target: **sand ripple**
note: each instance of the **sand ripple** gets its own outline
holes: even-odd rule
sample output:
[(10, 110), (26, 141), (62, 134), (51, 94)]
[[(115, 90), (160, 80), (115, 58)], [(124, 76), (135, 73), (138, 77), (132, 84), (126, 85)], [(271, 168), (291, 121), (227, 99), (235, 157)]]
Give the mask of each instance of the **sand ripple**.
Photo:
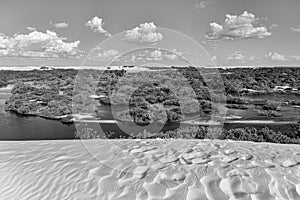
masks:
[(210, 140), (88, 140), (84, 141), (42, 141), (20, 142), (0, 142), (0, 199), (7, 200), (55, 200), (85, 199), (116, 200), (211, 200), (234, 200), (238, 199), (249, 200), (300, 200), (300, 146), (292, 145), (279, 145), (263, 143), (241, 142)]

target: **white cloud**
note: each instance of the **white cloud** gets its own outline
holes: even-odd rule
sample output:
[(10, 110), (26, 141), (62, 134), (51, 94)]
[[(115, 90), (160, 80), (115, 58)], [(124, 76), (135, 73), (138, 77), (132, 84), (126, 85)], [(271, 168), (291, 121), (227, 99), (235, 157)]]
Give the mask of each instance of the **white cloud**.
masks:
[(27, 30), (32, 31), (36, 31), (37, 29), (33, 27), (26, 27)]
[(133, 52), (133, 54), (127, 54), (123, 55), (122, 53), (115, 49), (104, 50), (100, 48), (96, 48), (98, 49), (94, 49), (94, 54), (88, 59), (94, 60), (109, 61), (113, 61), (135, 62), (139, 61), (143, 62), (152, 61), (175, 61), (179, 59), (182, 54), (182, 53), (174, 49), (175, 50), (168, 51), (160, 49), (156, 49), (137, 51), (139, 52)]
[(175, 60), (179, 57), (177, 55), (173, 54), (166, 54), (165, 57), (170, 60)]
[(196, 8), (204, 8), (208, 6), (208, 2), (204, 1), (199, 1), (201, 2), (196, 3)]
[(258, 60), (262, 58), (258, 56), (251, 55), (248, 59), (250, 61)]
[(102, 18), (100, 18), (96, 16), (94, 17), (85, 24), (88, 27), (95, 32), (104, 34), (106, 36), (111, 37), (111, 35), (108, 31), (103, 28), (104, 23)]
[(37, 57), (65, 57), (74, 56), (78, 54), (79, 52), (78, 48), (80, 41), (66, 42), (66, 38), (60, 37), (53, 31), (40, 32), (35, 30), (27, 34), (16, 34), (11, 37), (9, 37), (3, 34), (0, 34), (0, 48), (2, 51), (1, 56), (5, 50), (5, 56), (16, 56)]
[(50, 24), (57, 28), (66, 28), (70, 25), (68, 23), (64, 22), (52, 23), (50, 20)]
[(0, 56), (7, 56), (9, 52), (8, 51), (7, 49), (0, 49)]
[(297, 27), (291, 27), (290, 30), (294, 32), (300, 32), (300, 26), (295, 26)]
[(259, 26), (255, 27), (254, 25), (258, 20), (258, 18), (253, 14), (246, 11), (244, 11), (244, 13), (240, 15), (235, 15), (227, 14), (226, 17), (225, 22), (221, 25), (215, 22), (210, 23), (210, 29), (207, 33), (206, 35), (207, 39), (215, 40), (222, 39), (236, 39), (257, 38), (264, 38), (270, 36), (271, 34), (267, 29), (267, 28), (263, 26)]
[(276, 52), (269, 52), (269, 54), (265, 56), (268, 58), (269, 58), (274, 61), (286, 61), (287, 59), (285, 56)]
[(151, 57), (155, 60), (162, 60), (162, 52), (159, 50), (155, 50), (150, 53), (150, 57)]
[(279, 53), (275, 52), (269, 52), (265, 57), (270, 59), (274, 61), (289, 61), (294, 60), (298, 61), (300, 60), (300, 56), (298, 55), (283, 55)]
[(117, 58), (119, 55), (120, 57), (120, 53), (119, 51), (114, 49), (109, 49), (111, 50), (105, 50), (101, 52), (98, 53), (97, 56), (102, 59), (105, 60), (113, 60)]
[(171, 50), (172, 51), (167, 51), (159, 49), (154, 49), (156, 50), (150, 50), (152, 51), (146, 50), (144, 53), (144, 54), (137, 55), (137, 60), (141, 60), (141, 59), (149, 61), (174, 61), (179, 59), (181, 55), (183, 54), (175, 49)]
[(131, 62), (135, 62), (137, 59), (135, 55), (132, 55), (131, 58)]
[(293, 55), (289, 58), (296, 60), (300, 60), (300, 56), (296, 55)]
[(271, 24), (271, 26), (269, 28), (270, 30), (274, 30), (273, 29), (278, 27), (278, 25), (276, 24)]
[(131, 30), (126, 31), (125, 39), (128, 41), (133, 42), (144, 43), (149, 44), (153, 44), (158, 42), (162, 40), (163, 39), (163, 35), (160, 33), (156, 32), (157, 27), (156, 26), (152, 21), (151, 23), (147, 23), (141, 24), (137, 27)]
[(231, 61), (234, 60), (238, 61), (245, 62), (245, 55), (244, 57), (243, 52), (239, 51), (235, 51), (234, 53), (229, 55), (227, 58), (227, 60)]
[(207, 48), (209, 48), (215, 50), (219, 48), (219, 47), (218, 43), (214, 40), (209, 40), (205, 41), (205, 40), (200, 42)]
[(209, 59), (212, 61), (216, 61), (217, 60), (217, 56), (213, 55), (215, 56), (213, 56)]

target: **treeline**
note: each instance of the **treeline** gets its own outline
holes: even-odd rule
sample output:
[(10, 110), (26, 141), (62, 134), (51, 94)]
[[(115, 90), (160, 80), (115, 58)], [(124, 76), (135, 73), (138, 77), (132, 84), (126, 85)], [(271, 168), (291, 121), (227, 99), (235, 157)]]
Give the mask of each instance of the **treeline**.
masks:
[(30, 82), (34, 81), (51, 80), (58, 78), (64, 79), (65, 77), (69, 77), (72, 79), (74, 79), (77, 73), (77, 70), (73, 69), (55, 69), (53, 70), (39, 70), (23, 71), (3, 70), (0, 71), (0, 87), (3, 87), (9, 84), (11, 84), (22, 81), (23, 82)]
[(219, 69), (222, 76), (225, 87), (228, 94), (239, 95), (243, 89), (261, 90), (266, 91), (270, 91), (277, 86), (283, 86), (287, 85), (299, 90), (300, 90), (300, 67), (261, 67), (259, 68), (239, 68)]
[(261, 129), (257, 129), (252, 127), (238, 128), (227, 130), (218, 127), (212, 128), (213, 127), (195, 126), (189, 126), (170, 131), (157, 133), (152, 133), (145, 131), (135, 136), (123, 135), (119, 135), (113, 132), (107, 132), (103, 135), (98, 133), (94, 129), (85, 127), (84, 129), (80, 129), (76, 131), (75, 137), (82, 139), (153, 139), (157, 138), (168, 139), (172, 138), (175, 139), (209, 139), (232, 140), (242, 141), (265, 142), (275, 143), (290, 144), (300, 144), (300, 125), (295, 127), (293, 131), (288, 133), (281, 133), (283, 132), (273, 130), (267, 127)]

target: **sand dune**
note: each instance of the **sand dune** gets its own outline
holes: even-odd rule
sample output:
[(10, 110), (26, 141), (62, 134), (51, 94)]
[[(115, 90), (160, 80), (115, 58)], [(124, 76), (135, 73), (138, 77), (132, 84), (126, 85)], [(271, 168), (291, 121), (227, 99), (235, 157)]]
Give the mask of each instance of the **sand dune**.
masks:
[(104, 200), (108, 199), (115, 200), (156, 200), (165, 199), (174, 200), (178, 199), (187, 200), (233, 200), (237, 199), (250, 200), (283, 200), (287, 199), (300, 200), (300, 146), (294, 145), (280, 145), (261, 143), (222, 141), (214, 140), (87, 140), (83, 141), (41, 141), (19, 142), (0, 142), (0, 200), (42, 200), (97, 199)]

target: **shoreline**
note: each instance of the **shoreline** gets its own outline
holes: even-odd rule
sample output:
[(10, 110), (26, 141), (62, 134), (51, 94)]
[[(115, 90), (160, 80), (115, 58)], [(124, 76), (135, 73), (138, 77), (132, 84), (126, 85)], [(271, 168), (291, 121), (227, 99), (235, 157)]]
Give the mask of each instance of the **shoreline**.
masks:
[[(105, 123), (114, 124), (123, 123), (134, 122), (132, 121), (125, 121), (113, 119), (106, 119), (104, 120), (88, 114), (74, 114), (59, 116), (48, 116), (40, 115), (35, 113), (21, 114), (17, 112), (12, 110), (9, 110), (5, 112), (10, 112), (18, 115), (24, 117), (38, 117), (43, 118), (49, 120), (61, 121), (64, 124), (73, 124), (77, 122), (86, 123)], [(190, 125), (198, 125), (207, 126), (212, 125), (233, 124), (245, 124), (258, 125), (263, 124), (270, 125), (279, 124), (284, 125), (295, 124), (299, 124), (300, 121), (287, 121), (265, 120), (225, 120), (228, 119), (240, 119), (243, 117), (239, 117), (237, 116), (233, 118), (224, 117), (225, 122), (223, 123), (216, 121), (212, 121), (202, 120), (204, 121), (190, 120), (180, 121), (176, 123), (180, 123)], [(153, 122), (156, 123), (161, 123), (159, 122)]]

